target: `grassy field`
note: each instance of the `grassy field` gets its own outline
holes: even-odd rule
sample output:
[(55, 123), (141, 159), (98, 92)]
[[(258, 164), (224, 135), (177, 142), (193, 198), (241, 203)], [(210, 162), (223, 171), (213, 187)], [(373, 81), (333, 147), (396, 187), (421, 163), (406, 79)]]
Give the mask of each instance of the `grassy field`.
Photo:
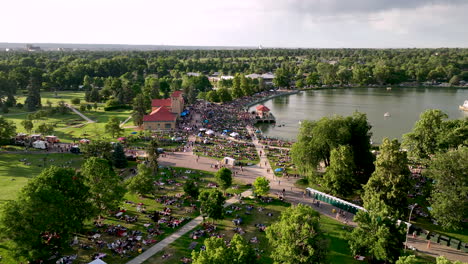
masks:
[[(105, 132), (105, 126), (111, 117), (117, 117), (121, 122), (128, 118), (131, 114), (132, 110), (125, 110), (103, 111), (103, 104), (98, 104), (98, 110), (84, 111), (82, 113), (89, 118), (96, 121), (96, 123), (88, 123), (82, 118), (73, 112), (65, 114), (56, 114), (33, 121), (34, 125), (33, 132), (41, 123), (46, 123), (55, 125), (54, 134), (59, 137), (62, 142), (73, 142), (73, 140), (84, 138), (93, 139), (102, 139), (115, 140), (110, 134)], [(56, 97), (55, 92), (41, 92), (41, 102), (45, 109), (48, 101), (52, 102), (52, 106), (56, 106), (59, 101), (64, 101), (70, 104), (71, 98), (80, 98), (82, 104), (85, 103), (84, 98), (84, 92), (78, 92), (67, 91), (63, 92), (58, 92)], [(7, 119), (14, 122), (17, 128), (17, 132), (26, 132), (20, 121), (26, 120), (29, 113), (24, 106), (22, 109), (14, 107), (9, 109), (10, 113), (2, 115)], [(24, 103), (25, 96), (20, 95), (16, 97), (18, 103)], [(134, 129), (127, 128), (121, 136), (128, 136)], [(133, 126), (131, 119), (127, 125)], [(78, 110), (80, 106), (75, 106)]]
[[(257, 200), (249, 199), (244, 199), (244, 204), (235, 204), (243, 210), (235, 211), (224, 219), (216, 222), (216, 233), (221, 234), (228, 240), (235, 234), (234, 229), (236, 227), (232, 221), (235, 217), (234, 214), (238, 214), (242, 218), (243, 222), (240, 226), (245, 233), (242, 235), (248, 242), (254, 237), (258, 238), (258, 243), (251, 243), (260, 257), (261, 263), (274, 263), (270, 256), (271, 250), (269, 246), (264, 232), (260, 231), (254, 224), (264, 224), (267, 226), (276, 221), (283, 210), (287, 208), (289, 204), (276, 200), (270, 203), (264, 203)], [(323, 216), (320, 221), (327, 238), (330, 240), (330, 263), (359, 263), (352, 258), (348, 249), (347, 242), (344, 238), (345, 231), (342, 224), (335, 220)], [(196, 240), (191, 238), (190, 234), (195, 230), (204, 228), (200, 226), (180, 238), (160, 252), (145, 262), (149, 264), (162, 263), (180, 263), (180, 259), (184, 257), (191, 257), (191, 249), (189, 248), (194, 241), (197, 244), (194, 250), (200, 250), (206, 236)], [(245, 214), (247, 205), (252, 205), (254, 208), (249, 215)], [(261, 207), (265, 208), (261, 212), (257, 209)], [(267, 213), (272, 213), (274, 216), (268, 216)], [(233, 210), (229, 208), (225, 210)]]
[(24, 153), (18, 154), (12, 154), (0, 153), (0, 205), (6, 201), (14, 199), (22, 187), (27, 183), (28, 179), (38, 175), (44, 168), (44, 158), (46, 158), (45, 167), (52, 165), (60, 166), (64, 165), (76, 168), (80, 167), (82, 162), (82, 157), (74, 154), (44, 154), (34, 153), (28, 154)]
[[(117, 218), (115, 214), (107, 215), (103, 221), (103, 227), (97, 227), (91, 220), (86, 226), (84, 231), (78, 235), (79, 243), (89, 248), (76, 246), (64, 253), (67, 255), (78, 254), (78, 263), (89, 263), (92, 259), (92, 255), (98, 252), (108, 255), (103, 259), (108, 263), (125, 263), (130, 259), (136, 256), (137, 252), (129, 252), (121, 255), (115, 254), (106, 247), (99, 249), (97, 245), (97, 239), (91, 240), (90, 236), (98, 231), (101, 235), (100, 240), (107, 244), (123, 238), (106, 233), (106, 229), (112, 225), (125, 227), (128, 231), (141, 231), (143, 239), (152, 239), (159, 241), (172, 233), (199, 214), (198, 210), (192, 210), (191, 203), (197, 203), (186, 198), (183, 194), (183, 185), (187, 179), (196, 179), (201, 189), (207, 189), (209, 184), (215, 184), (214, 173), (181, 168), (162, 168), (155, 178), (160, 184), (155, 196), (140, 197), (133, 194), (127, 193), (121, 206), (125, 211), (124, 215), (131, 217), (138, 216), (138, 221), (130, 222)], [(28, 177), (26, 175), (36, 175), (42, 168), (43, 154), (26, 156), (31, 165), (25, 165), (18, 161), (22, 156), (18, 155), (0, 154), (1, 164), (11, 164), (1, 167), (0, 181), (5, 180), (10, 186), (5, 190), (5, 184), (1, 184), (2, 201), (14, 199), (19, 188), (26, 184)], [(183, 220), (179, 227), (173, 228), (163, 223), (155, 223), (148, 217), (149, 213), (163, 210), (163, 208), (170, 208), (172, 217)], [(82, 161), (79, 157), (72, 154), (49, 154), (48, 159), (54, 159), (55, 165), (61, 165), (66, 161), (71, 161), (70, 167), (78, 167)], [(0, 254), (3, 258), (2, 263), (17, 263), (22, 260), (15, 260), (11, 254), (12, 243), (4, 238), (0, 238)], [(231, 194), (245, 191), (247, 186), (234, 183), (233, 187), (226, 191)], [(157, 229), (161, 233), (150, 237), (148, 232), (149, 228)], [(19, 180), (11, 181), (11, 177), (7, 175), (13, 175), (26, 178), (21, 183)], [(176, 199), (173, 204), (164, 204), (165, 199)], [(145, 212), (139, 211), (137, 204), (141, 204), (141, 208), (145, 208)], [(20, 186), (11, 186), (12, 183), (16, 184), (20, 182)], [(62, 160), (55, 155), (63, 155)], [(161, 215), (161, 219), (168, 218)], [(10, 168), (4, 170), (5, 166)], [(144, 248), (151, 246), (147, 244)]]

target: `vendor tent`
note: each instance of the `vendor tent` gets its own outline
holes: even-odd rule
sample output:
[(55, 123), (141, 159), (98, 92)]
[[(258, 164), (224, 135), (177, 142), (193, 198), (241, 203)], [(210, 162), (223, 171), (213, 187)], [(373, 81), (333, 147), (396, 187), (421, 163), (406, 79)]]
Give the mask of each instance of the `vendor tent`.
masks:
[(206, 128), (200, 128), (199, 131), (206, 131)]
[(207, 135), (211, 135), (215, 133), (213, 130), (209, 130), (205, 132)]
[(230, 133), (231, 138), (232, 137), (236, 137), (239, 136), (239, 133), (235, 132), (234, 132)]
[(229, 157), (225, 157), (223, 160), (223, 164), (233, 166), (235, 166), (236, 160), (233, 158)]

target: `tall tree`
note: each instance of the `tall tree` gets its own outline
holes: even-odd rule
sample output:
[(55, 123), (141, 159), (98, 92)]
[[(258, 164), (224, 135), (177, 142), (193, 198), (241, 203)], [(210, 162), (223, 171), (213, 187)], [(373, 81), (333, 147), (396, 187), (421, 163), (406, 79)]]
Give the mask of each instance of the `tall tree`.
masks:
[(152, 194), (155, 190), (154, 181), (155, 179), (152, 173), (152, 171), (149, 167), (142, 163), (138, 164), (137, 168), (138, 174), (128, 179), (126, 182), (128, 190), (132, 193), (136, 193), (140, 195)]
[(463, 220), (468, 218), (468, 147), (460, 147), (459, 149), (437, 154), (433, 157), (429, 163), (429, 168), (427, 172), (428, 177), (435, 180), (430, 199), (432, 209), (430, 213), (437, 221), (441, 226), (447, 229), (462, 229)]
[(232, 101), (232, 97), (228, 89), (226, 88), (221, 88), (217, 90), (217, 93), (221, 102), (225, 103), (226, 102)]
[(404, 224), (396, 225), (397, 219), (391, 215), (389, 215), (385, 209), (385, 205), (378, 201), (374, 201), (379, 204), (374, 206), (379, 210), (374, 210), (372, 209), (367, 212), (363, 211), (359, 211), (354, 218), (354, 220), (358, 225), (348, 236), (348, 241), (353, 255), (361, 255), (369, 257), (371, 263), (382, 263), (382, 261), (393, 263), (397, 260), (401, 253), (404, 240), (405, 242), (406, 228)]
[(215, 189), (207, 190), (201, 192), (198, 198), (200, 201), (200, 214), (202, 215), (203, 219), (207, 218), (211, 218), (214, 223), (214, 220), (222, 219), (223, 215), (223, 206), (225, 202), (225, 198), (221, 192)]
[(89, 189), (83, 182), (83, 178), (72, 169), (51, 166), (45, 169), (37, 176), (30, 179), (28, 183), (21, 191), (17, 199), (6, 203), (0, 216), (0, 220), (2, 227), (2, 234), (14, 243), (14, 250), (17, 255), (26, 256), (29, 260), (48, 259), (52, 251), (62, 251), (68, 245), (70, 236), (75, 232), (81, 231), (85, 220), (93, 217), (92, 205), (88, 202)]
[(272, 249), (271, 256), (275, 263), (295, 264), (296, 263), (326, 263), (328, 247), (328, 242), (324, 236), (319, 223), (320, 214), (307, 205), (300, 204), (290, 207), (283, 211), (279, 220), (266, 229), (266, 236)]
[(200, 193), (199, 188), (193, 180), (190, 180), (186, 181), (183, 187), (185, 194), (193, 198), (198, 198), (199, 194)]
[(336, 195), (345, 196), (352, 193), (353, 190), (356, 186), (357, 181), (354, 176), (355, 167), (354, 163), (352, 150), (349, 146), (343, 145), (332, 150), (330, 160), (330, 166), (327, 168), (323, 178), (324, 186), (330, 193)]
[(85, 158), (94, 157), (106, 159), (106, 160), (111, 161), (112, 159), (112, 152), (113, 148), (110, 142), (99, 140), (94, 140), (86, 144), (82, 144), (80, 147), (81, 148), (83, 153), (84, 153)]
[(123, 146), (119, 143), (116, 143), (114, 146), (114, 150), (112, 154), (113, 158), (112, 157), (113, 165), (117, 168), (123, 168), (127, 167), (128, 163)]
[(155, 175), (157, 170), (158, 170), (158, 161), (159, 153), (158, 149), (159, 147), (159, 143), (156, 139), (152, 139), (149, 143), (146, 149), (146, 150), (148, 165), (152, 170), (153, 171), (153, 175)]
[(123, 128), (120, 127), (120, 122), (118, 118), (116, 117), (111, 117), (106, 125), (105, 124), (105, 129), (106, 133), (110, 133), (111, 134), (113, 138), (118, 137), (123, 133)]
[(141, 126), (143, 123), (143, 118), (147, 111), (150, 107), (151, 105), (149, 100), (142, 94), (139, 94), (134, 98), (133, 103), (133, 111), (132, 115), (134, 124), (137, 126)]
[(220, 186), (221, 189), (225, 191), (232, 185), (232, 172), (230, 169), (226, 168), (223, 167), (216, 172), (215, 177)]
[(16, 128), (15, 124), (11, 121), (6, 120), (4, 117), (0, 116), (0, 144), (5, 144), (11, 141), (9, 140), (14, 137), (16, 133)]
[(80, 168), (85, 180), (85, 184), (90, 188), (90, 197), (93, 204), (101, 213), (110, 210), (115, 210), (120, 204), (126, 191), (123, 185), (122, 180), (114, 171), (109, 161), (95, 157), (91, 157), (86, 160)]
[(31, 132), (34, 126), (32, 121), (30, 120), (23, 120), (21, 123), (21, 124), (28, 133), (32, 133)]
[(406, 152), (400, 150), (400, 144), (396, 139), (392, 141), (385, 137), (379, 149), (379, 154), (375, 163), (376, 167), (375, 171), (369, 179), (367, 183), (364, 187), (364, 194), (363, 199), (365, 208), (368, 208), (373, 202), (373, 200), (382, 201), (386, 206), (391, 216), (399, 217), (406, 213), (406, 209), (408, 204), (407, 195), (411, 187), (411, 184), (409, 178), (410, 174)]
[(270, 187), (269, 185), (270, 181), (265, 177), (257, 177), (253, 183), (254, 191), (255, 195), (263, 196), (264, 195), (268, 194)]
[(437, 139), (442, 131), (443, 126), (443, 122), (448, 116), (440, 110), (436, 109), (430, 109), (421, 114), (420, 118), (415, 124), (413, 128), (412, 132), (408, 133), (403, 136), (403, 146), (408, 149), (409, 156), (419, 159), (426, 159), (437, 151)]

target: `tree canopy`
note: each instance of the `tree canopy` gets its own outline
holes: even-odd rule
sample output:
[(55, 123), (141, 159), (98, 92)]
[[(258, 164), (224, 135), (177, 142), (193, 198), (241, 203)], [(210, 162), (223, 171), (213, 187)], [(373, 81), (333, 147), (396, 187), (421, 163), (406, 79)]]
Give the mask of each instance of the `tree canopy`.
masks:
[(462, 228), (463, 220), (468, 218), (468, 147), (460, 147), (459, 149), (437, 154), (430, 160), (427, 172), (427, 176), (435, 181), (432, 190), (430, 201), (432, 209), (430, 213), (437, 221), (441, 226), (447, 229), (458, 229)]
[(13, 138), (16, 134), (16, 127), (14, 123), (5, 119), (4, 117), (0, 116), (0, 144), (4, 144), (9, 142), (11, 138)]
[(374, 172), (367, 183), (364, 187), (364, 194), (363, 199), (365, 208), (369, 210), (374, 202), (374, 200), (383, 202), (388, 208), (390, 215), (396, 216), (400, 216), (406, 213), (408, 203), (407, 194), (411, 187), (410, 178), (410, 173), (406, 153), (400, 149), (400, 144), (396, 139), (391, 141), (385, 137), (379, 149), (379, 153), (375, 162), (376, 168)]
[(268, 194), (268, 193), (270, 189), (270, 185), (269, 187), (270, 181), (265, 177), (257, 177), (253, 183), (253, 187), (255, 195), (263, 196), (264, 195)]
[(294, 264), (297, 263), (326, 263), (328, 247), (328, 241), (326, 240), (320, 227), (319, 220), (320, 216), (318, 212), (314, 210), (311, 207), (301, 204), (296, 205), (288, 208), (282, 212), (279, 220), (266, 229), (266, 236), (272, 249), (271, 256), (276, 263)]
[(222, 168), (221, 168), (216, 172), (215, 177), (222, 190), (225, 190), (232, 186), (232, 171), (229, 169), (224, 167)]
[(85, 220), (94, 216), (94, 210), (88, 199), (89, 195), (89, 188), (84, 183), (84, 178), (73, 169), (61, 168), (52, 166), (45, 169), (37, 176), (29, 180), (28, 184), (23, 188), (16, 200), (7, 202), (1, 215), (0, 221), (2, 225), (2, 232), (15, 244), (14, 251), (19, 255), (27, 256), (30, 260), (45, 259), (49, 257), (52, 250), (62, 251), (68, 244), (70, 235), (81, 230)]
[(205, 190), (200, 193), (198, 198), (200, 201), (200, 212), (204, 219), (206, 217), (214, 219), (212, 220), (222, 219), (223, 215), (223, 206), (225, 202), (225, 198), (221, 192), (215, 189)]
[(138, 174), (128, 179), (126, 182), (128, 190), (132, 193), (136, 193), (142, 195), (151, 194), (155, 192), (154, 180), (155, 180), (151, 169), (146, 165), (142, 163), (138, 164), (137, 168)]
[(251, 264), (258, 263), (255, 253), (252, 247), (247, 243), (243, 237), (235, 233), (228, 246), (223, 238), (211, 237), (204, 241), (205, 249), (198, 252), (196, 251), (192, 251), (192, 264), (225, 264), (227, 260), (229, 263), (238, 264)]
[(91, 157), (84, 162), (81, 168), (81, 173), (83, 174), (85, 183), (90, 189), (90, 197), (95, 207), (101, 212), (108, 210), (115, 210), (120, 204), (126, 191), (123, 185), (122, 180), (114, 171), (109, 161), (95, 157)]

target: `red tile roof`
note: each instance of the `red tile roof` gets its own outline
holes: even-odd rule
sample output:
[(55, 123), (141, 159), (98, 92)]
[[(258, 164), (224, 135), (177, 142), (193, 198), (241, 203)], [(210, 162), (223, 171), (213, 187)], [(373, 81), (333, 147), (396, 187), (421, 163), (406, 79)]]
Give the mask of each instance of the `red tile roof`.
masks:
[(175, 121), (177, 117), (177, 115), (178, 114), (172, 113), (165, 107), (160, 107), (150, 113), (149, 115), (145, 115), (143, 118), (143, 122), (156, 122), (161, 121), (159, 122), (170, 121)]
[(267, 112), (271, 110), (267, 107), (263, 105), (260, 105), (256, 107), (256, 110), (258, 111)]
[(181, 96), (183, 92), (181, 91), (174, 91), (171, 95), (171, 97), (180, 97)]
[(167, 107), (171, 107), (171, 99), (167, 98), (169, 99), (153, 99), (152, 102), (152, 107), (159, 107), (163, 106)]

